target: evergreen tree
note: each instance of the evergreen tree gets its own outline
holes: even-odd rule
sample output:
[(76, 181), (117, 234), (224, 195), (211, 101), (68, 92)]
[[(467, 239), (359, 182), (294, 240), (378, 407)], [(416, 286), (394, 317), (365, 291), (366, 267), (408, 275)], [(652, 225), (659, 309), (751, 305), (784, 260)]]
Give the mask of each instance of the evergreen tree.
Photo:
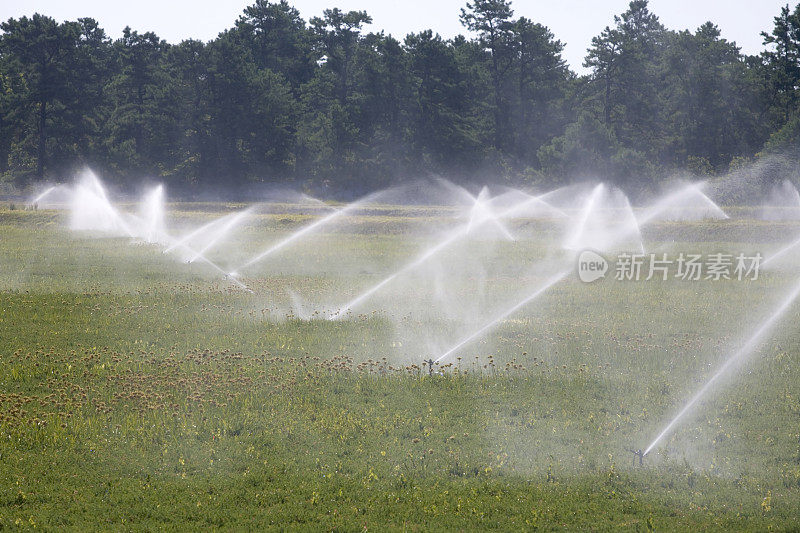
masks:
[(765, 70), (766, 92), (774, 111), (779, 128), (797, 114), (797, 107), (800, 100), (800, 3), (792, 10), (788, 6), (782, 7), (779, 15), (775, 17), (773, 30), (769, 33), (762, 32), (763, 41), (767, 48), (761, 55)]
[(466, 8), (462, 9), (460, 18), (463, 25), (471, 31), (477, 33), (479, 42), (487, 51), (493, 91), (494, 137), (494, 147), (501, 151), (508, 147), (510, 136), (508, 100), (505, 96), (505, 87), (508, 73), (512, 67), (513, 47), (513, 13), (510, 0), (474, 0), (466, 3)]
[(781, 8), (770, 31), (763, 33), (765, 52), (747, 57), (709, 21), (693, 32), (666, 30), (645, 0), (636, 0), (593, 40), (584, 62), (592, 73), (577, 77), (562, 59), (563, 44), (543, 25), (514, 14), (510, 0), (468, 0), (459, 18), (469, 33), (446, 41), (430, 30), (399, 38), (363, 30), (372, 20), (366, 12), (328, 9), (307, 23), (288, 0), (255, 0), (231, 26), (208, 43), (190, 40), (172, 46), (154, 35), (127, 29), (113, 42), (93, 18), (61, 23), (40, 14), (0, 23), (0, 175), (4, 179), (61, 178), (78, 165), (90, 163), (123, 183), (156, 176), (180, 184), (224, 185), (231, 190), (254, 181), (294, 181), (351, 197), (413, 177), (437, 172), (459, 180), (486, 179), (557, 184), (583, 175), (617, 182), (630, 192), (656, 186), (655, 181), (680, 168), (719, 174), (762, 151), (794, 154), (799, 160), (800, 6)]
[(33, 170), (38, 178), (43, 178), (48, 167), (52, 144), (51, 137), (58, 134), (52, 131), (53, 124), (77, 96), (71, 83), (71, 68), (74, 64), (79, 33), (78, 25), (74, 23), (59, 24), (52, 18), (36, 14), (30, 18), (10, 19), (0, 25), (3, 32), (0, 41), (5, 65), (8, 70), (8, 86), (15, 85), (14, 79), (21, 81), (22, 93), (15, 103), (23, 108), (16, 118), (23, 124), (24, 132), (19, 142), (30, 146), (31, 157), (21, 160), (23, 173)]
[(244, 13), (235, 24), (235, 31), (249, 49), (257, 66), (262, 69), (268, 69), (283, 76), (291, 85), (295, 93), (313, 76), (315, 64), (312, 51), (313, 35), (298, 11), (285, 0), (272, 3), (268, 0), (256, 0), (255, 4), (245, 8)]

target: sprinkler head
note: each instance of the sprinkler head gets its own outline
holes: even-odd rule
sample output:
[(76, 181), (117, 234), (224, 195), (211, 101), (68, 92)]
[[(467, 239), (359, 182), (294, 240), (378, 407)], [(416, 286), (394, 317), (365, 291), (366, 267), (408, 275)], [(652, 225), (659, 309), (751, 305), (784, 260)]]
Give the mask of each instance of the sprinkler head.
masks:
[(635, 466), (637, 457), (638, 457), (639, 461), (639, 466), (643, 466), (643, 459), (646, 454), (642, 449), (627, 449), (627, 451), (631, 452), (633, 455), (633, 466)]
[(427, 361), (424, 361), (425, 364), (426, 362), (429, 368), (429, 375), (432, 375), (433, 373), (433, 367), (435, 363), (432, 359), (428, 359)]

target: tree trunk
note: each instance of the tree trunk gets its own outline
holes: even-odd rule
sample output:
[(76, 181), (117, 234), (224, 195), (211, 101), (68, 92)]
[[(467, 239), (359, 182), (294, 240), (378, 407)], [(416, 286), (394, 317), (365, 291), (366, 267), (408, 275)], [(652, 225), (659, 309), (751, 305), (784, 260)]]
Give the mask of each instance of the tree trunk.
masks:
[(4, 146), (0, 146), (0, 176), (8, 171), (8, 154), (9, 150)]
[(342, 67), (342, 72), (340, 80), (340, 102), (342, 106), (346, 105), (348, 96), (349, 74), (349, 69), (352, 53), (350, 49), (346, 47)]
[(144, 87), (140, 83), (137, 87), (137, 121), (135, 131), (135, 138), (137, 159), (138, 159), (137, 163), (144, 160), (144, 140), (143, 119), (144, 115), (143, 111), (144, 93)]
[[(9, 148), (11, 144), (10, 136), (8, 137), (4, 137), (0, 142), (0, 175), (1, 175), (8, 171), (8, 160)], [(3, 117), (4, 116), (0, 115), (0, 133), (4, 128), (4, 124)]]
[(516, 146), (517, 155), (523, 157), (526, 155), (523, 147), (524, 139), (526, 139), (528, 131), (526, 130), (528, 122), (528, 110), (527, 101), (525, 97), (525, 88), (526, 82), (524, 69), (525, 63), (521, 62), (518, 88), (519, 98), (519, 115), (518, 126), (512, 129), (517, 133), (515, 142)]
[(46, 115), (47, 101), (43, 99), (40, 103), (40, 108), (38, 130), (38, 144), (37, 167), (37, 175), (41, 180), (44, 176), (46, 152), (46, 121), (47, 113)]
[(502, 99), (501, 92), (502, 82), (500, 78), (499, 67), (497, 57), (497, 52), (493, 37), (492, 42), (492, 62), (495, 108), (494, 112), (495, 126), (495, 139), (494, 143), (495, 147), (498, 151), (502, 151), (505, 136), (502, 112)]

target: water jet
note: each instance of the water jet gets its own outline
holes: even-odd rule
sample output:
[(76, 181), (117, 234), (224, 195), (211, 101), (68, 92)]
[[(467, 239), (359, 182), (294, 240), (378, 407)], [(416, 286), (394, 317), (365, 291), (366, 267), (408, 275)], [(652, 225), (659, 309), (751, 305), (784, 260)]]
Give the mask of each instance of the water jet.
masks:
[(690, 399), (677, 414), (663, 429), (646, 448), (644, 454), (647, 455), (674, 427), (677, 423), (689, 413), (699, 400), (709, 393), (713, 385), (732, 367), (754, 351), (762, 339), (775, 325), (778, 320), (784, 315), (800, 294), (800, 281), (794, 288), (773, 313), (763, 322), (759, 326), (755, 333), (748, 338), (743, 346), (726, 359), (722, 365)]

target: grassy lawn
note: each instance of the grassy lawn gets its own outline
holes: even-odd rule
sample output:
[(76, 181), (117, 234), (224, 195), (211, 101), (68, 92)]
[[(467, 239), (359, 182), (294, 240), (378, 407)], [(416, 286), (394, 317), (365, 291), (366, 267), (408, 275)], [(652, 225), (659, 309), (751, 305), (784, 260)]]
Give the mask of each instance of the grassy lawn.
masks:
[[(202, 263), (187, 264), (156, 246), (69, 232), (60, 213), (0, 210), (0, 529), (317, 529), (345, 531), (518, 530), (797, 530), (800, 502), (800, 305), (792, 306), (747, 362), (739, 367), (638, 466), (626, 449), (645, 447), (694, 392), (757, 327), (797, 280), (790, 261), (755, 281), (685, 282), (617, 282), (612, 277), (587, 286), (571, 275), (458, 353), (436, 375), (421, 366), (534, 287), (560, 233), (556, 223), (517, 222), (518, 241), (461, 243), (419, 272), (410, 272), (341, 320), (324, 320), (324, 311), (345, 303), (419, 254), (448, 222), (447, 210), (387, 207), (355, 215), (304, 239), (241, 275), (253, 292), (244, 292)], [(800, 232), (797, 225), (734, 221), (658, 224), (644, 232), (650, 250), (769, 253)], [(256, 216), (208, 256), (228, 268), (285, 237), (317, 215), (287, 211)], [(195, 226), (237, 206), (204, 204), (174, 206), (171, 223)]]

